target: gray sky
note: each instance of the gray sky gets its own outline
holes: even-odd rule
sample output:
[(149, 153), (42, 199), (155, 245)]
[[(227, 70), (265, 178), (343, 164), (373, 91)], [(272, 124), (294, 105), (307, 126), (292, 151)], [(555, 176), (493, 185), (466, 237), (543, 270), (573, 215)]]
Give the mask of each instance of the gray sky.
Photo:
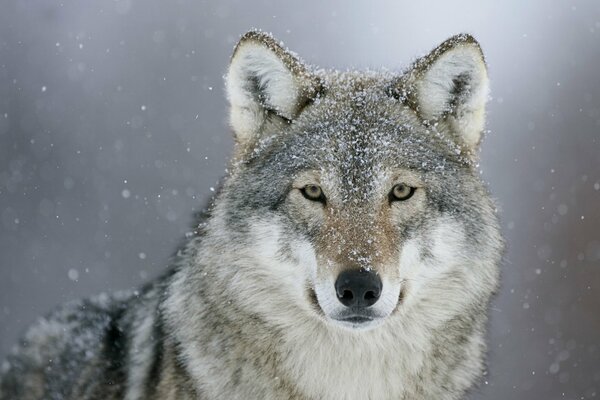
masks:
[(0, 15), (0, 357), (4, 356), (28, 324), (60, 302), (92, 294), (131, 288), (159, 273), (191, 224), (191, 214), (202, 206), (223, 173), (233, 144), (227, 125), (222, 79), (234, 44), (240, 35), (252, 27), (270, 31), (306, 60), (323, 67), (389, 69), (398, 70), (451, 35), (461, 32), (473, 33), (481, 43), (487, 57), (492, 86), (487, 135), (482, 147), (481, 170), (497, 202), (508, 244), (502, 286), (491, 311), (489, 374), (471, 399), (589, 399), (600, 395), (600, 1), (391, 1), (387, 2), (307, 1), (179, 1), (140, 0), (64, 2), (6, 0)]

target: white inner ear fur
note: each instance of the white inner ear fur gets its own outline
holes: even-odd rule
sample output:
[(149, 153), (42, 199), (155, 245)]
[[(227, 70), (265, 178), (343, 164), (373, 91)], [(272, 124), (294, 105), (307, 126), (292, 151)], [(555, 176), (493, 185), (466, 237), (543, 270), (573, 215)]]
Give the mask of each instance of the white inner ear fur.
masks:
[(301, 89), (300, 83), (277, 55), (267, 47), (255, 41), (248, 41), (240, 45), (232, 59), (226, 79), (226, 90), (231, 107), (230, 116), (230, 123), (238, 139), (244, 141), (259, 131), (266, 117), (265, 107), (275, 111), (285, 118), (293, 119)]
[[(480, 51), (477, 46), (470, 44), (463, 44), (449, 50), (439, 56), (416, 83), (417, 97), (420, 112), (425, 119), (434, 120), (446, 113), (450, 112), (446, 119), (452, 130), (462, 137), (466, 145), (473, 148), (478, 144), (485, 121), (485, 105), (488, 95), (489, 87), (486, 67)], [(467, 78), (461, 93), (455, 93), (455, 78)]]

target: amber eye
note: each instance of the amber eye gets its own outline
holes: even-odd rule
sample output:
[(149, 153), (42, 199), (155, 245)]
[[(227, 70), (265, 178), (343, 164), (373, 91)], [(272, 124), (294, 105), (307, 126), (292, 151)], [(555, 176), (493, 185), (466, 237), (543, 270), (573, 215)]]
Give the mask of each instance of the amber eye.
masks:
[(408, 199), (413, 196), (414, 192), (415, 192), (415, 188), (402, 183), (395, 185), (389, 195), (390, 201), (403, 201)]
[(314, 201), (325, 203), (325, 197), (322, 190), (320, 186), (313, 184), (309, 184), (300, 189), (300, 190), (304, 197), (309, 200)]

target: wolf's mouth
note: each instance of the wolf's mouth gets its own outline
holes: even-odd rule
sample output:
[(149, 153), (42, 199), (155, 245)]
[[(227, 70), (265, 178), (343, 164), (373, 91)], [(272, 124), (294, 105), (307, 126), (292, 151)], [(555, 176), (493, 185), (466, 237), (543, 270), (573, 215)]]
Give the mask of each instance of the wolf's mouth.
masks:
[(340, 322), (344, 324), (350, 324), (353, 326), (364, 326), (368, 325), (373, 322), (380, 319), (380, 316), (375, 313), (371, 310), (357, 309), (349, 309), (331, 316), (331, 319), (337, 322)]
[(378, 326), (382, 323), (384, 318), (379, 317), (375, 315), (350, 313), (352, 314), (338, 315), (331, 318), (332, 322), (351, 330), (356, 330), (360, 331), (373, 329)]
[(354, 315), (356, 316), (352, 316), (343, 318), (337, 318), (338, 321), (345, 322), (353, 324), (360, 324), (369, 322), (373, 321), (373, 318), (365, 316)]

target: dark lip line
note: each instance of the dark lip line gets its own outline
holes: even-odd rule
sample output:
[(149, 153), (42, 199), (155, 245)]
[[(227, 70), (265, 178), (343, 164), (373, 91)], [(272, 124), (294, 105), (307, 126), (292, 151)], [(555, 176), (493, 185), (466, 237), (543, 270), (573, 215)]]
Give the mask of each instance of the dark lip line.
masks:
[(361, 324), (371, 322), (374, 320), (372, 318), (360, 317), (347, 317), (349, 318), (338, 319), (334, 319), (341, 322), (344, 322), (356, 324)]
[(369, 316), (356, 314), (352, 314), (350, 315), (346, 315), (334, 318), (331, 318), (337, 321), (343, 322), (356, 323), (361, 323), (359, 324), (375, 321), (373, 320), (379, 319), (378, 318), (374, 316)]

